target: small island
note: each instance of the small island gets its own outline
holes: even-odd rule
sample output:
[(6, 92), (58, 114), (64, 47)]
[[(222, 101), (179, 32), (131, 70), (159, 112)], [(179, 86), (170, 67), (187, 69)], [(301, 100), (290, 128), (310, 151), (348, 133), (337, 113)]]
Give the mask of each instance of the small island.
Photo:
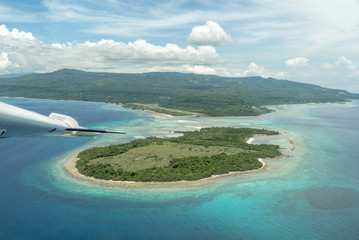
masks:
[(128, 143), (93, 148), (80, 152), (77, 156), (76, 168), (80, 174), (102, 180), (141, 182), (162, 182), (196, 181), (216, 175), (221, 175), (233, 172), (242, 172), (262, 168), (263, 163), (258, 159), (267, 158), (274, 158), (281, 155), (278, 145), (272, 145), (262, 144), (258, 145), (248, 144), (247, 140), (251, 138), (255, 135), (275, 135), (280, 133), (263, 129), (243, 128), (228, 128), (213, 127), (211, 128), (203, 128), (199, 131), (178, 132), (184, 134), (179, 137), (164, 138), (152, 137), (132, 141)]

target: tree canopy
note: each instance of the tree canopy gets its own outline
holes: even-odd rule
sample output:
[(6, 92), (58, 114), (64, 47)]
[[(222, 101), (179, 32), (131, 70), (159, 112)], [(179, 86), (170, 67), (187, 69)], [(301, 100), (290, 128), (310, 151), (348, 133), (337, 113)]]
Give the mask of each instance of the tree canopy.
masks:
[[(132, 74), (87, 72), (69, 69), (65, 69), (54, 72), (41, 74), (33, 74), (10, 78), (0, 78), (0, 96), (25, 97), (51, 99), (76, 100), (119, 103), (130, 103), (153, 104), (163, 107), (199, 113), (212, 116), (235, 116), (258, 115), (270, 111), (262, 106), (267, 105), (317, 102), (339, 102), (344, 101), (348, 98), (359, 98), (359, 94), (352, 94), (346, 91), (324, 88), (316, 85), (299, 83), (286, 80), (277, 80), (272, 78), (252, 77), (233, 78), (210, 75), (175, 73), (152, 73)], [(135, 105), (127, 105), (132, 107)]]

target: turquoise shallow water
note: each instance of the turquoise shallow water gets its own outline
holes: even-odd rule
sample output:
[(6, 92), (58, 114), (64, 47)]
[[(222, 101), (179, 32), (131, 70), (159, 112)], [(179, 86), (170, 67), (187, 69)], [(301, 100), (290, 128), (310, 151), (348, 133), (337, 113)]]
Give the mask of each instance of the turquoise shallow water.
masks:
[[(273, 106), (276, 112), (257, 117), (195, 118), (162, 118), (142, 112), (125, 110), (115, 105), (69, 101), (56, 101), (28, 99), (0, 98), (3, 101), (46, 114), (53, 111), (74, 116), (85, 127), (110, 128), (127, 131), (126, 135), (104, 135), (94, 138), (60, 138), (56, 137), (12, 138), (0, 140), (0, 239), (207, 239), (359, 239), (359, 177), (358, 173), (359, 161), (358, 139), (359, 135), (359, 101), (345, 104), (317, 104), (282, 106)], [(254, 144), (265, 143), (279, 144), (288, 157), (268, 161), (266, 171), (219, 179), (213, 183), (202, 186), (167, 188), (125, 189), (99, 186), (73, 179), (64, 173), (62, 166), (66, 157), (82, 148), (127, 141), (148, 136), (173, 136), (173, 130), (193, 130), (205, 126), (258, 127), (282, 131), (280, 136), (255, 138)]]

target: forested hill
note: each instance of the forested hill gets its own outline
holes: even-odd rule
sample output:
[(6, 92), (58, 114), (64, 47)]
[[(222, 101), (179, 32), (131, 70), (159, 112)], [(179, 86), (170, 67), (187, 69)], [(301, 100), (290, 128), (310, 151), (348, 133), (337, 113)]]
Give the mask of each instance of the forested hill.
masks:
[(181, 73), (151, 73), (131, 74), (86, 72), (78, 70), (65, 69), (54, 72), (41, 74), (33, 74), (10, 78), (0, 78), (0, 96), (72, 100), (99, 101), (117, 103), (131, 103), (156, 104), (162, 107), (195, 112), (213, 116), (238, 115), (259, 115), (267, 110), (259, 107), (263, 105), (343, 101), (349, 98), (359, 98), (359, 94), (352, 94), (346, 91), (324, 88), (316, 85), (306, 84), (285, 80), (278, 80), (271, 78), (253, 77), (233, 78), (210, 75), (187, 74)]

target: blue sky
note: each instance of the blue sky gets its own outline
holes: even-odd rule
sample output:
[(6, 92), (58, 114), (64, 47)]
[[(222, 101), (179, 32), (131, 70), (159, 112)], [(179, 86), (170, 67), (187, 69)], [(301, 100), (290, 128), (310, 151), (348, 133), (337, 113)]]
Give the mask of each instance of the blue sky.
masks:
[(206, 0), (189, 1), (185, 0), (148, 1), (92, 0), (69, 1), (65, 0), (21, 0), (4, 1), (0, 0), (0, 74), (39, 72), (47, 72), (65, 68), (74, 68), (89, 71), (130, 72), (168, 71), (189, 72), (227, 76), (252, 76), (256, 75), (316, 84), (333, 88), (340, 88), (359, 93), (359, 2), (355, 0), (265, 0), (260, 1)]

